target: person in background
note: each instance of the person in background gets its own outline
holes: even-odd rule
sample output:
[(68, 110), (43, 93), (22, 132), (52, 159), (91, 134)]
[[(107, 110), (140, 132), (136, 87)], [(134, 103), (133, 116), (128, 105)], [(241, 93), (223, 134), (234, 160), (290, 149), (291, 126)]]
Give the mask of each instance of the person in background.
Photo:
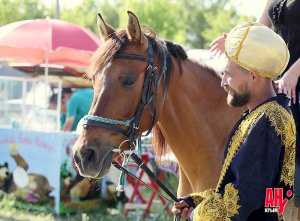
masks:
[[(63, 128), (65, 123), (66, 119), (67, 103), (72, 94), (72, 90), (69, 88), (63, 88), (62, 93), (61, 105), (60, 122), (60, 128)], [(49, 108), (55, 110), (57, 109), (58, 97), (59, 96), (55, 93), (53, 93), (50, 98), (49, 101)]]
[(68, 100), (67, 105), (66, 116), (66, 120), (63, 129), (65, 131), (71, 131), (76, 130), (78, 122), (79, 122), (81, 118), (87, 114), (90, 108), (92, 102), (93, 96), (93, 90), (89, 88), (85, 88), (87, 89), (79, 89), (74, 92), (70, 97)]

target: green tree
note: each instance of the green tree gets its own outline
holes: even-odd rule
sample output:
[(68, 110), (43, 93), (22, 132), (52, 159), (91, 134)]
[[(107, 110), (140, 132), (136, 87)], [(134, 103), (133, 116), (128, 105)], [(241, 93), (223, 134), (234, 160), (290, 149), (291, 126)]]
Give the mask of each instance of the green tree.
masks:
[(153, 0), (149, 1), (145, 0), (125, 0), (120, 3), (119, 11), (120, 17), (120, 27), (126, 27), (128, 19), (126, 11), (129, 10), (134, 12), (139, 18), (141, 25), (144, 26), (149, 27), (162, 37), (167, 39), (174, 40), (181, 43), (185, 41), (183, 26), (184, 22), (181, 18), (181, 11), (179, 5), (176, 1), (164, 0)]
[(227, 1), (227, 3), (223, 0), (219, 0), (220, 2), (218, 5), (215, 1), (215, 3), (211, 8), (206, 11), (205, 16), (209, 24), (209, 27), (202, 33), (204, 38), (206, 41), (206, 46), (214, 39), (218, 36), (225, 32), (229, 32), (234, 26), (243, 21), (253, 21), (254, 19), (253, 17), (243, 16), (239, 15), (236, 10), (235, 8), (234, 1)]
[(203, 35), (203, 31), (207, 29), (209, 26), (209, 24), (205, 16), (205, 6), (204, 1), (194, 0), (181, 0), (180, 5), (181, 3), (181, 10), (182, 10), (181, 14), (185, 24), (184, 25), (185, 38), (184, 43), (185, 44), (190, 47), (199, 48), (203, 48), (206, 42), (206, 40)]
[(20, 20), (31, 19), (41, 18), (45, 18), (51, 14), (50, 10), (45, 7), (39, 0), (0, 0), (0, 26), (3, 25)]
[(194, 48), (207, 48), (210, 42), (215, 38), (224, 32), (228, 32), (231, 28), (241, 21), (244, 20), (250, 20), (253, 18), (250, 18), (238, 15), (234, 7), (234, 2), (226, 0), (181, 0), (182, 8), (182, 14), (184, 18), (185, 22), (185, 33), (186, 38), (184, 43), (188, 46)]
[[(205, 48), (216, 37), (224, 32), (227, 32), (236, 24), (243, 20), (254, 20), (252, 18), (241, 16), (236, 12), (235, 2), (231, 0), (152, 0), (82, 0), (82, 4), (67, 9), (61, 8), (61, 19), (84, 26), (97, 34), (98, 28), (96, 23), (97, 13), (100, 12), (107, 22), (116, 28), (125, 28), (127, 24), (128, 18), (126, 11), (131, 10), (138, 16), (142, 26), (149, 27), (161, 37), (166, 39), (171, 40), (189, 47), (198, 48)], [(0, 24), (3, 25), (14, 21), (26, 19), (43, 18), (54, 15), (54, 8), (46, 8), (46, 6), (42, 5), (40, 0), (0, 0)]]
[(248, 21), (253, 19), (251, 18), (237, 15), (235, 11), (226, 9), (227, 10), (220, 10), (216, 13), (212, 11), (209, 11), (205, 13), (206, 20), (207, 20), (209, 24), (208, 28), (203, 31), (202, 34), (203, 38), (205, 39), (205, 43), (204, 47), (207, 47), (210, 42), (218, 36), (225, 32), (227, 32), (231, 30), (234, 26), (242, 21)]
[(120, 14), (118, 10), (116, 9), (120, 7), (120, 2), (116, 1), (115, 2), (109, 1), (101, 1), (98, 8), (99, 8), (99, 12), (104, 16), (106, 21), (111, 25), (116, 28), (119, 28), (120, 26)]
[(91, 30), (96, 33), (98, 32), (98, 28), (96, 23), (97, 19), (97, 13), (101, 13), (105, 18), (106, 21), (110, 24), (115, 27), (119, 27), (119, 15), (117, 10), (116, 9), (118, 3), (106, 0), (84, 0), (83, 4), (78, 5), (72, 8), (63, 10), (61, 12), (61, 19), (64, 20), (81, 25), (82, 26), (89, 28)]
[(75, 23), (81, 26), (83, 26), (95, 32), (97, 31), (96, 23), (97, 5), (98, 2), (93, 0), (86, 0), (81, 4), (69, 9), (62, 9), (60, 15), (60, 19), (71, 22), (71, 23)]

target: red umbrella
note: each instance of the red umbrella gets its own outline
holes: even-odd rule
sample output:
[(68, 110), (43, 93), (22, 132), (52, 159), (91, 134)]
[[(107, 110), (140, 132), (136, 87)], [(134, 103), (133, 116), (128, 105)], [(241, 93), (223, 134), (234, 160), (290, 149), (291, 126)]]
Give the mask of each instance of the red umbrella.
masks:
[(38, 19), (36, 20), (26, 20), (13, 23), (0, 27), (0, 60), (11, 60), (17, 62), (26, 62), (33, 65), (48, 64), (62, 65), (76, 69), (82, 69), (88, 65), (91, 55), (99, 47), (99, 40), (93, 33), (82, 27), (64, 21), (52, 19)]

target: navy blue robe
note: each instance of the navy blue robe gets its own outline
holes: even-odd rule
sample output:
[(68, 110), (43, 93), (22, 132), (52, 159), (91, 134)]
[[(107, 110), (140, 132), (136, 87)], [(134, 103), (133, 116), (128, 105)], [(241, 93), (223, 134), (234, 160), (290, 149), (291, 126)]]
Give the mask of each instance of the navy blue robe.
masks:
[(250, 112), (245, 112), (242, 117), (234, 127), (230, 135), (225, 150), (225, 155), (220, 177), (216, 189), (193, 194), (191, 196), (197, 206), (194, 212), (194, 221), (217, 221), (221, 220), (228, 221), (277, 221), (281, 219), (279, 213), (274, 212), (272, 213), (265, 211), (266, 188), (282, 188), (285, 199), (288, 190), (293, 190), (295, 167), (295, 123), (288, 107), (288, 99), (283, 95), (279, 95), (268, 100)]

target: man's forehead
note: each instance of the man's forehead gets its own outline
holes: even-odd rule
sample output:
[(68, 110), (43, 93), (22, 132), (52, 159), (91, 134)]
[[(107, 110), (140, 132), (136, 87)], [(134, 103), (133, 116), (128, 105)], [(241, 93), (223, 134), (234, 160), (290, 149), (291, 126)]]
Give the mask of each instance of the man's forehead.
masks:
[(225, 67), (224, 72), (225, 74), (227, 72), (228, 73), (232, 72), (233, 69), (232, 64), (232, 63), (229, 59)]
[(228, 61), (228, 62), (224, 70), (224, 74), (225, 73), (236, 76), (236, 77), (241, 76), (246, 76), (248, 75), (248, 71), (243, 68), (236, 63), (232, 61)]
[(246, 70), (242, 67), (233, 61), (231, 61), (229, 60), (225, 68), (225, 72), (228, 71), (226, 72), (239, 71), (243, 71), (241, 72), (248, 71)]
[(237, 69), (239, 67), (236, 63), (230, 60), (229, 59), (225, 68), (226, 70), (230, 69), (228, 70)]

